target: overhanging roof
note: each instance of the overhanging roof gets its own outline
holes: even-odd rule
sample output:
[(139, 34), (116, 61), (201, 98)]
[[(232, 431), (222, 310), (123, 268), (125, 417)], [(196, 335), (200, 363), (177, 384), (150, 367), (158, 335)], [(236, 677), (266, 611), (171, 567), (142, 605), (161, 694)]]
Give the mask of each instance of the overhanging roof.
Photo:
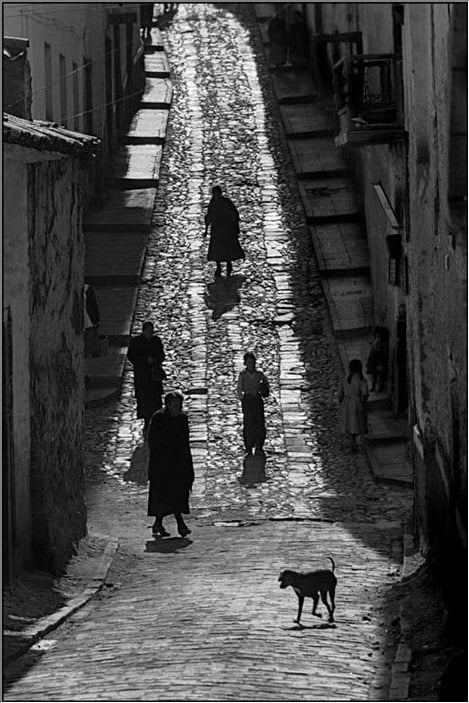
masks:
[(71, 131), (55, 123), (36, 120), (31, 121), (3, 112), (3, 144), (12, 144), (42, 151), (52, 151), (77, 156), (96, 153), (101, 141), (94, 136)]

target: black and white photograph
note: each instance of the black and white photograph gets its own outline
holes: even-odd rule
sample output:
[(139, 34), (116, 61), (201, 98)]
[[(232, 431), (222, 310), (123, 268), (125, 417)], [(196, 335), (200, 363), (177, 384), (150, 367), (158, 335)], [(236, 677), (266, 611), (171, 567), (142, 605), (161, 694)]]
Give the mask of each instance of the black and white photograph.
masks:
[(28, 701), (241, 701), (468, 701), (467, 451), (468, 447), (467, 150), (467, 2), (169, 2), (3, 2), (2, 388), (3, 698), (5, 702)]

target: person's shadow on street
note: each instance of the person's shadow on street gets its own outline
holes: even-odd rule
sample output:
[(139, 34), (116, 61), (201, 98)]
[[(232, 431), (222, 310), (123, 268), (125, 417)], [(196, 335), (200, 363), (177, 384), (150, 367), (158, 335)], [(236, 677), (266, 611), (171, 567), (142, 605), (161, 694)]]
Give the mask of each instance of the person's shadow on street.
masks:
[(231, 310), (240, 303), (241, 298), (239, 291), (246, 278), (241, 275), (231, 275), (226, 277), (221, 276), (216, 278), (215, 281), (207, 285), (207, 290), (205, 294), (205, 301), (208, 308), (213, 310), (212, 319), (216, 321), (225, 313)]
[(146, 486), (148, 482), (147, 476), (148, 468), (148, 460), (149, 454), (148, 445), (146, 442), (142, 445), (138, 445), (132, 454), (130, 468), (123, 475), (123, 479), (128, 482), (132, 482), (141, 486)]
[(188, 546), (194, 542), (187, 538), (178, 537), (170, 538), (164, 538), (156, 537), (152, 540), (147, 540), (146, 544), (145, 551), (151, 553), (174, 553)]
[(242, 475), (238, 477), (238, 481), (243, 485), (247, 487), (253, 487), (258, 484), (268, 480), (265, 474), (266, 458), (265, 452), (261, 454), (251, 455), (245, 456), (243, 464), (243, 471)]

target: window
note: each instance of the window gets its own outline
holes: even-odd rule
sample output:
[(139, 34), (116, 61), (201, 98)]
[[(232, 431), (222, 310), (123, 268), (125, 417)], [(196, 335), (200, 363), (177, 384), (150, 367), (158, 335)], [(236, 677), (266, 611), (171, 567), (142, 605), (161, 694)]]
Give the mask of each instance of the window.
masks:
[(47, 42), (44, 45), (45, 73), (45, 119), (49, 121), (53, 121), (53, 111), (52, 88), (52, 68), (51, 47)]
[(60, 120), (62, 125), (66, 127), (67, 125), (67, 95), (66, 72), (66, 59), (61, 53), (59, 56), (59, 74), (60, 96)]
[(92, 62), (83, 57), (83, 66), (84, 64), (83, 76), (84, 116), (84, 121), (83, 119), (85, 133), (89, 134), (93, 134), (93, 112), (92, 89)]
[(73, 128), (79, 132), (80, 126), (80, 119), (79, 112), (80, 114), (79, 93), (79, 85), (78, 66), (74, 61), (72, 64), (73, 94)]

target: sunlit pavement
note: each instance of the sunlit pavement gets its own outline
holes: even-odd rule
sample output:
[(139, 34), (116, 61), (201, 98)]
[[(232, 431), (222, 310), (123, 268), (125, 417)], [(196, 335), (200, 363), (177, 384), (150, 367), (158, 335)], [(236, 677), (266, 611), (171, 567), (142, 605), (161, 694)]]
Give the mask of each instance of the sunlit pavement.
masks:
[[(153, 320), (166, 349), (167, 389), (179, 388), (186, 392), (196, 476), (191, 502), (191, 540), (151, 541), (146, 514), (146, 451), (142, 441), (142, 421), (136, 421), (131, 370), (126, 373), (121, 400), (86, 413), (89, 528), (117, 535), (123, 547), (139, 555), (134, 574), (108, 597), (97, 600), (84, 618), (55, 633), (56, 643), (33, 664), (17, 668), (19, 680), (7, 691), (7, 700), (72, 700), (363, 700), (374, 683), (373, 697), (386, 694), (393, 614), (388, 595), (398, 576), (402, 522), (410, 509), (410, 490), (374, 484), (364, 453), (350, 454), (341, 449), (337, 427), (337, 392), (341, 371), (293, 173), (269, 83), (269, 76), (247, 6), (235, 15), (225, 6), (182, 5), (167, 33), (174, 96), (150, 243), (135, 319), (135, 333), (145, 319)], [(214, 184), (220, 184), (239, 209), (246, 262), (235, 262), (233, 277), (214, 281), (214, 264), (207, 264), (203, 216)], [(267, 429), (266, 462), (244, 461), (240, 405), (235, 393), (243, 352), (253, 350), (273, 389), (266, 403)], [(328, 554), (336, 559), (338, 583), (336, 628), (322, 626), (305, 605), (302, 631), (293, 627), (297, 599), (291, 589), (281, 592), (276, 581), (281, 568), (311, 569), (325, 566)]]

